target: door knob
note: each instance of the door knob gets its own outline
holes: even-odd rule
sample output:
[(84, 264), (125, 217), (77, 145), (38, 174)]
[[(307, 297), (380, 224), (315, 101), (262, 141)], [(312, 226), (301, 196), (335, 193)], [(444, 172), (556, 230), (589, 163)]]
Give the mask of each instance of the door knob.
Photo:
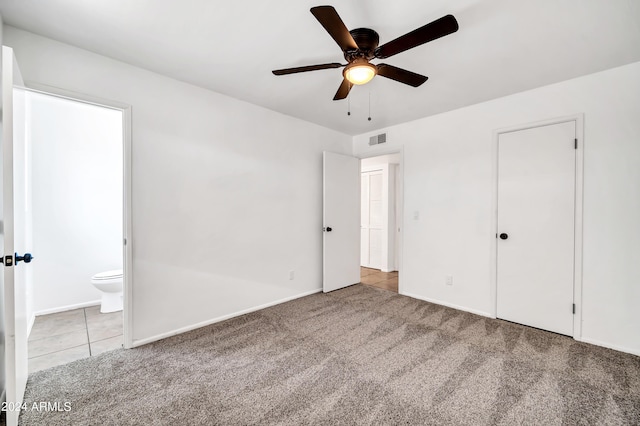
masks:
[(34, 258), (30, 253), (26, 253), (22, 256), (19, 256), (16, 252), (15, 255), (15, 264), (17, 265), (20, 261), (24, 261), (26, 263), (30, 263)]
[(331, 227), (327, 227), (323, 229), (327, 232), (331, 232), (332, 230), (332, 228)]
[(502, 233), (498, 236), (503, 240), (509, 239), (508, 238), (508, 234), (504, 233)]

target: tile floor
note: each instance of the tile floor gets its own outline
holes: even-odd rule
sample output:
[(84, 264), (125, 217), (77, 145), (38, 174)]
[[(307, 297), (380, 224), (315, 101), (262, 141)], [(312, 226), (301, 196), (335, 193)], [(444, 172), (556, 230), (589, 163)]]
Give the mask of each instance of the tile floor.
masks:
[(123, 328), (122, 311), (105, 314), (99, 312), (100, 306), (90, 307), (36, 317), (28, 341), (29, 373), (60, 365), (122, 347), (123, 339)]
[(398, 293), (398, 271), (390, 272), (383, 272), (377, 269), (361, 267), (361, 283), (364, 284), (395, 292)]

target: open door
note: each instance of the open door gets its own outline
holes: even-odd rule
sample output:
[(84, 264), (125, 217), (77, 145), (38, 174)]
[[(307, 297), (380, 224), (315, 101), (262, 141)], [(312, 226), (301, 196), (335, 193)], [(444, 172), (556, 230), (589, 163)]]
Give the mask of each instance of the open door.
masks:
[(325, 293), (352, 285), (360, 282), (360, 159), (353, 157), (324, 151), (323, 160), (323, 289)]
[(20, 412), (16, 409), (23, 400), (28, 374), (28, 364), (27, 343), (28, 333), (27, 280), (25, 264), (31, 262), (31, 255), (23, 252), (28, 248), (30, 208), (27, 187), (26, 170), (28, 162), (28, 154), (25, 144), (25, 128), (26, 124), (25, 105), (25, 92), (18, 88), (24, 84), (11, 49), (2, 45), (2, 161), (0, 165), (2, 200), (0, 235), (0, 247), (3, 247), (0, 283), (3, 287), (4, 333), (4, 388), (7, 402), (6, 421), (9, 426), (17, 425)]

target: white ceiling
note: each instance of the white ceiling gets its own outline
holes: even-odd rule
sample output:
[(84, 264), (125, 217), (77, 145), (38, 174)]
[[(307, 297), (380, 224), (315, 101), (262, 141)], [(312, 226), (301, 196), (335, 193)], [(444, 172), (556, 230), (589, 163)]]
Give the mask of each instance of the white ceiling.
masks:
[[(317, 0), (229, 0), (0, 0), (0, 12), (7, 24), (76, 46), (352, 135), (361, 133), (640, 60), (640, 0), (352, 0), (333, 3), (348, 28), (368, 27), (378, 31), (381, 44), (449, 13), (457, 18), (460, 28), (458, 32), (387, 59), (383, 62), (429, 76), (429, 80), (419, 88), (413, 88), (379, 76), (365, 86), (354, 87), (350, 96), (351, 116), (347, 116), (347, 101), (331, 101), (342, 79), (340, 68), (276, 77), (270, 71), (274, 69), (330, 62), (344, 62), (340, 49), (308, 10), (324, 3)], [(370, 97), (372, 122), (367, 121)]]

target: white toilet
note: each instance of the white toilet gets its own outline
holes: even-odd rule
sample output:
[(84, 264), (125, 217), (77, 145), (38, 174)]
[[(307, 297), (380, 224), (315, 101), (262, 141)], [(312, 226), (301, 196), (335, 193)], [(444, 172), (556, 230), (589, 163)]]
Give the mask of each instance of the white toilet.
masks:
[(123, 269), (113, 270), (97, 273), (92, 277), (91, 282), (95, 288), (101, 291), (101, 313), (107, 313), (119, 311), (123, 309)]

